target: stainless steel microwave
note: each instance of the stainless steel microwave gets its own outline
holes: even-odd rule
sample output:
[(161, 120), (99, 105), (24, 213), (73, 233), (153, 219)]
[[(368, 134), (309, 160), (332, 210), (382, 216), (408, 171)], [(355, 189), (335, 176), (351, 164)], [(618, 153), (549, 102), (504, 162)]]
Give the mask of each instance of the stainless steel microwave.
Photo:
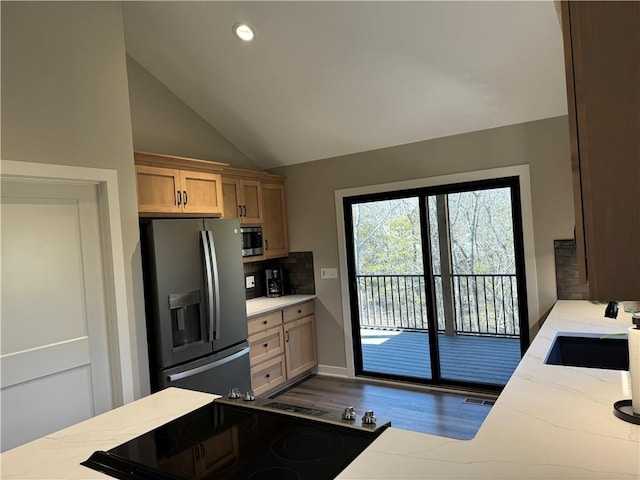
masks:
[(242, 256), (245, 257), (258, 256), (263, 254), (263, 246), (262, 227), (241, 227), (242, 239)]

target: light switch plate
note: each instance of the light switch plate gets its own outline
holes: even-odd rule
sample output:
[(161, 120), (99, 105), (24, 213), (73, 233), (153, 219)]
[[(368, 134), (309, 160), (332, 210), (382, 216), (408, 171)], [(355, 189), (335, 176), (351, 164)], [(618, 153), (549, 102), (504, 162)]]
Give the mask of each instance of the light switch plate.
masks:
[(337, 277), (337, 268), (321, 268), (321, 278), (324, 279), (336, 279)]
[(255, 276), (251, 275), (253, 276), (249, 276), (245, 277), (245, 281), (246, 287), (247, 289), (256, 287), (255, 286)]

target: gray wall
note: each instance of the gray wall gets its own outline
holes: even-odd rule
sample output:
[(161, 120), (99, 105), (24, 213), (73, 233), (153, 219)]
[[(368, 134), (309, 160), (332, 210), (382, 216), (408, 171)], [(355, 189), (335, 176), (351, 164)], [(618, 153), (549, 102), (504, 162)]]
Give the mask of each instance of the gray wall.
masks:
[(9, 160), (113, 169), (117, 171), (123, 240), (128, 311), (133, 347), (135, 398), (149, 394), (149, 384), (135, 180), (124, 45), (123, 25), (120, 3), (66, 2), (1, 2), (2, 31), (1, 35), (2, 159)]
[[(316, 283), (319, 364), (337, 367), (346, 367), (342, 316), (341, 291), (339, 280), (320, 279), (320, 267), (338, 267), (338, 250), (334, 190), (485, 169), (526, 164), (530, 165), (535, 252), (538, 284), (540, 314), (548, 312), (556, 300), (554, 257), (554, 239), (572, 237), (574, 222), (567, 116), (448, 137), (279, 168), (272, 171), (287, 176), (287, 203), (291, 251), (313, 251)], [(538, 319), (530, 319), (531, 331), (536, 332)]]
[(127, 65), (134, 150), (182, 156), (226, 163), (238, 168), (259, 169), (256, 164), (249, 159), (216, 130), (131, 57), (127, 56)]

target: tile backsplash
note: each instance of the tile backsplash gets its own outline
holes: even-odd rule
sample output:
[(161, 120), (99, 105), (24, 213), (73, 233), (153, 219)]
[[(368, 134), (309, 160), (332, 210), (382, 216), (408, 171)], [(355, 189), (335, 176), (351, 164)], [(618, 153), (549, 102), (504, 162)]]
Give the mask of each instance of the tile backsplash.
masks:
[(255, 280), (255, 285), (253, 288), (245, 289), (246, 299), (250, 299), (265, 296), (266, 290), (265, 269), (272, 268), (282, 268), (283, 272), (284, 288), (284, 294), (315, 294), (314, 270), (313, 265), (313, 252), (290, 252), (288, 257), (249, 263), (244, 264), (244, 272), (245, 278), (248, 276), (254, 276)]
[(587, 300), (589, 296), (588, 284), (579, 282), (576, 245), (575, 240), (570, 239), (566, 240), (554, 240), (554, 246), (556, 275), (557, 297), (560, 300)]

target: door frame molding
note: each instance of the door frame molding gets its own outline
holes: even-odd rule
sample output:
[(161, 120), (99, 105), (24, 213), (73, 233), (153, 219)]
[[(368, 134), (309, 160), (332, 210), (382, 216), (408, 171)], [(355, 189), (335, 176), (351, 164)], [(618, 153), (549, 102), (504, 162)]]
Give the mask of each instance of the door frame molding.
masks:
[(340, 189), (334, 191), (338, 240), (339, 270), (341, 288), (343, 329), (345, 344), (346, 366), (346, 374), (348, 378), (355, 378), (355, 368), (351, 313), (351, 306), (348, 283), (347, 248), (345, 229), (343, 199), (347, 197), (378, 193), (406, 190), (443, 185), (518, 176), (520, 185), (521, 205), (526, 279), (526, 287), (529, 318), (529, 330), (539, 320), (539, 307), (531, 194), (529, 165), (522, 165), (445, 175), (418, 179), (359, 187)]
[(113, 399), (114, 407), (134, 401), (134, 376), (130, 335), (130, 323), (127, 308), (127, 296), (124, 266), (125, 264), (118, 190), (117, 170), (5, 160), (0, 160), (0, 176), (24, 181), (45, 182), (60, 184), (72, 183), (96, 186), (100, 221), (100, 230), (102, 247), (108, 339)]

